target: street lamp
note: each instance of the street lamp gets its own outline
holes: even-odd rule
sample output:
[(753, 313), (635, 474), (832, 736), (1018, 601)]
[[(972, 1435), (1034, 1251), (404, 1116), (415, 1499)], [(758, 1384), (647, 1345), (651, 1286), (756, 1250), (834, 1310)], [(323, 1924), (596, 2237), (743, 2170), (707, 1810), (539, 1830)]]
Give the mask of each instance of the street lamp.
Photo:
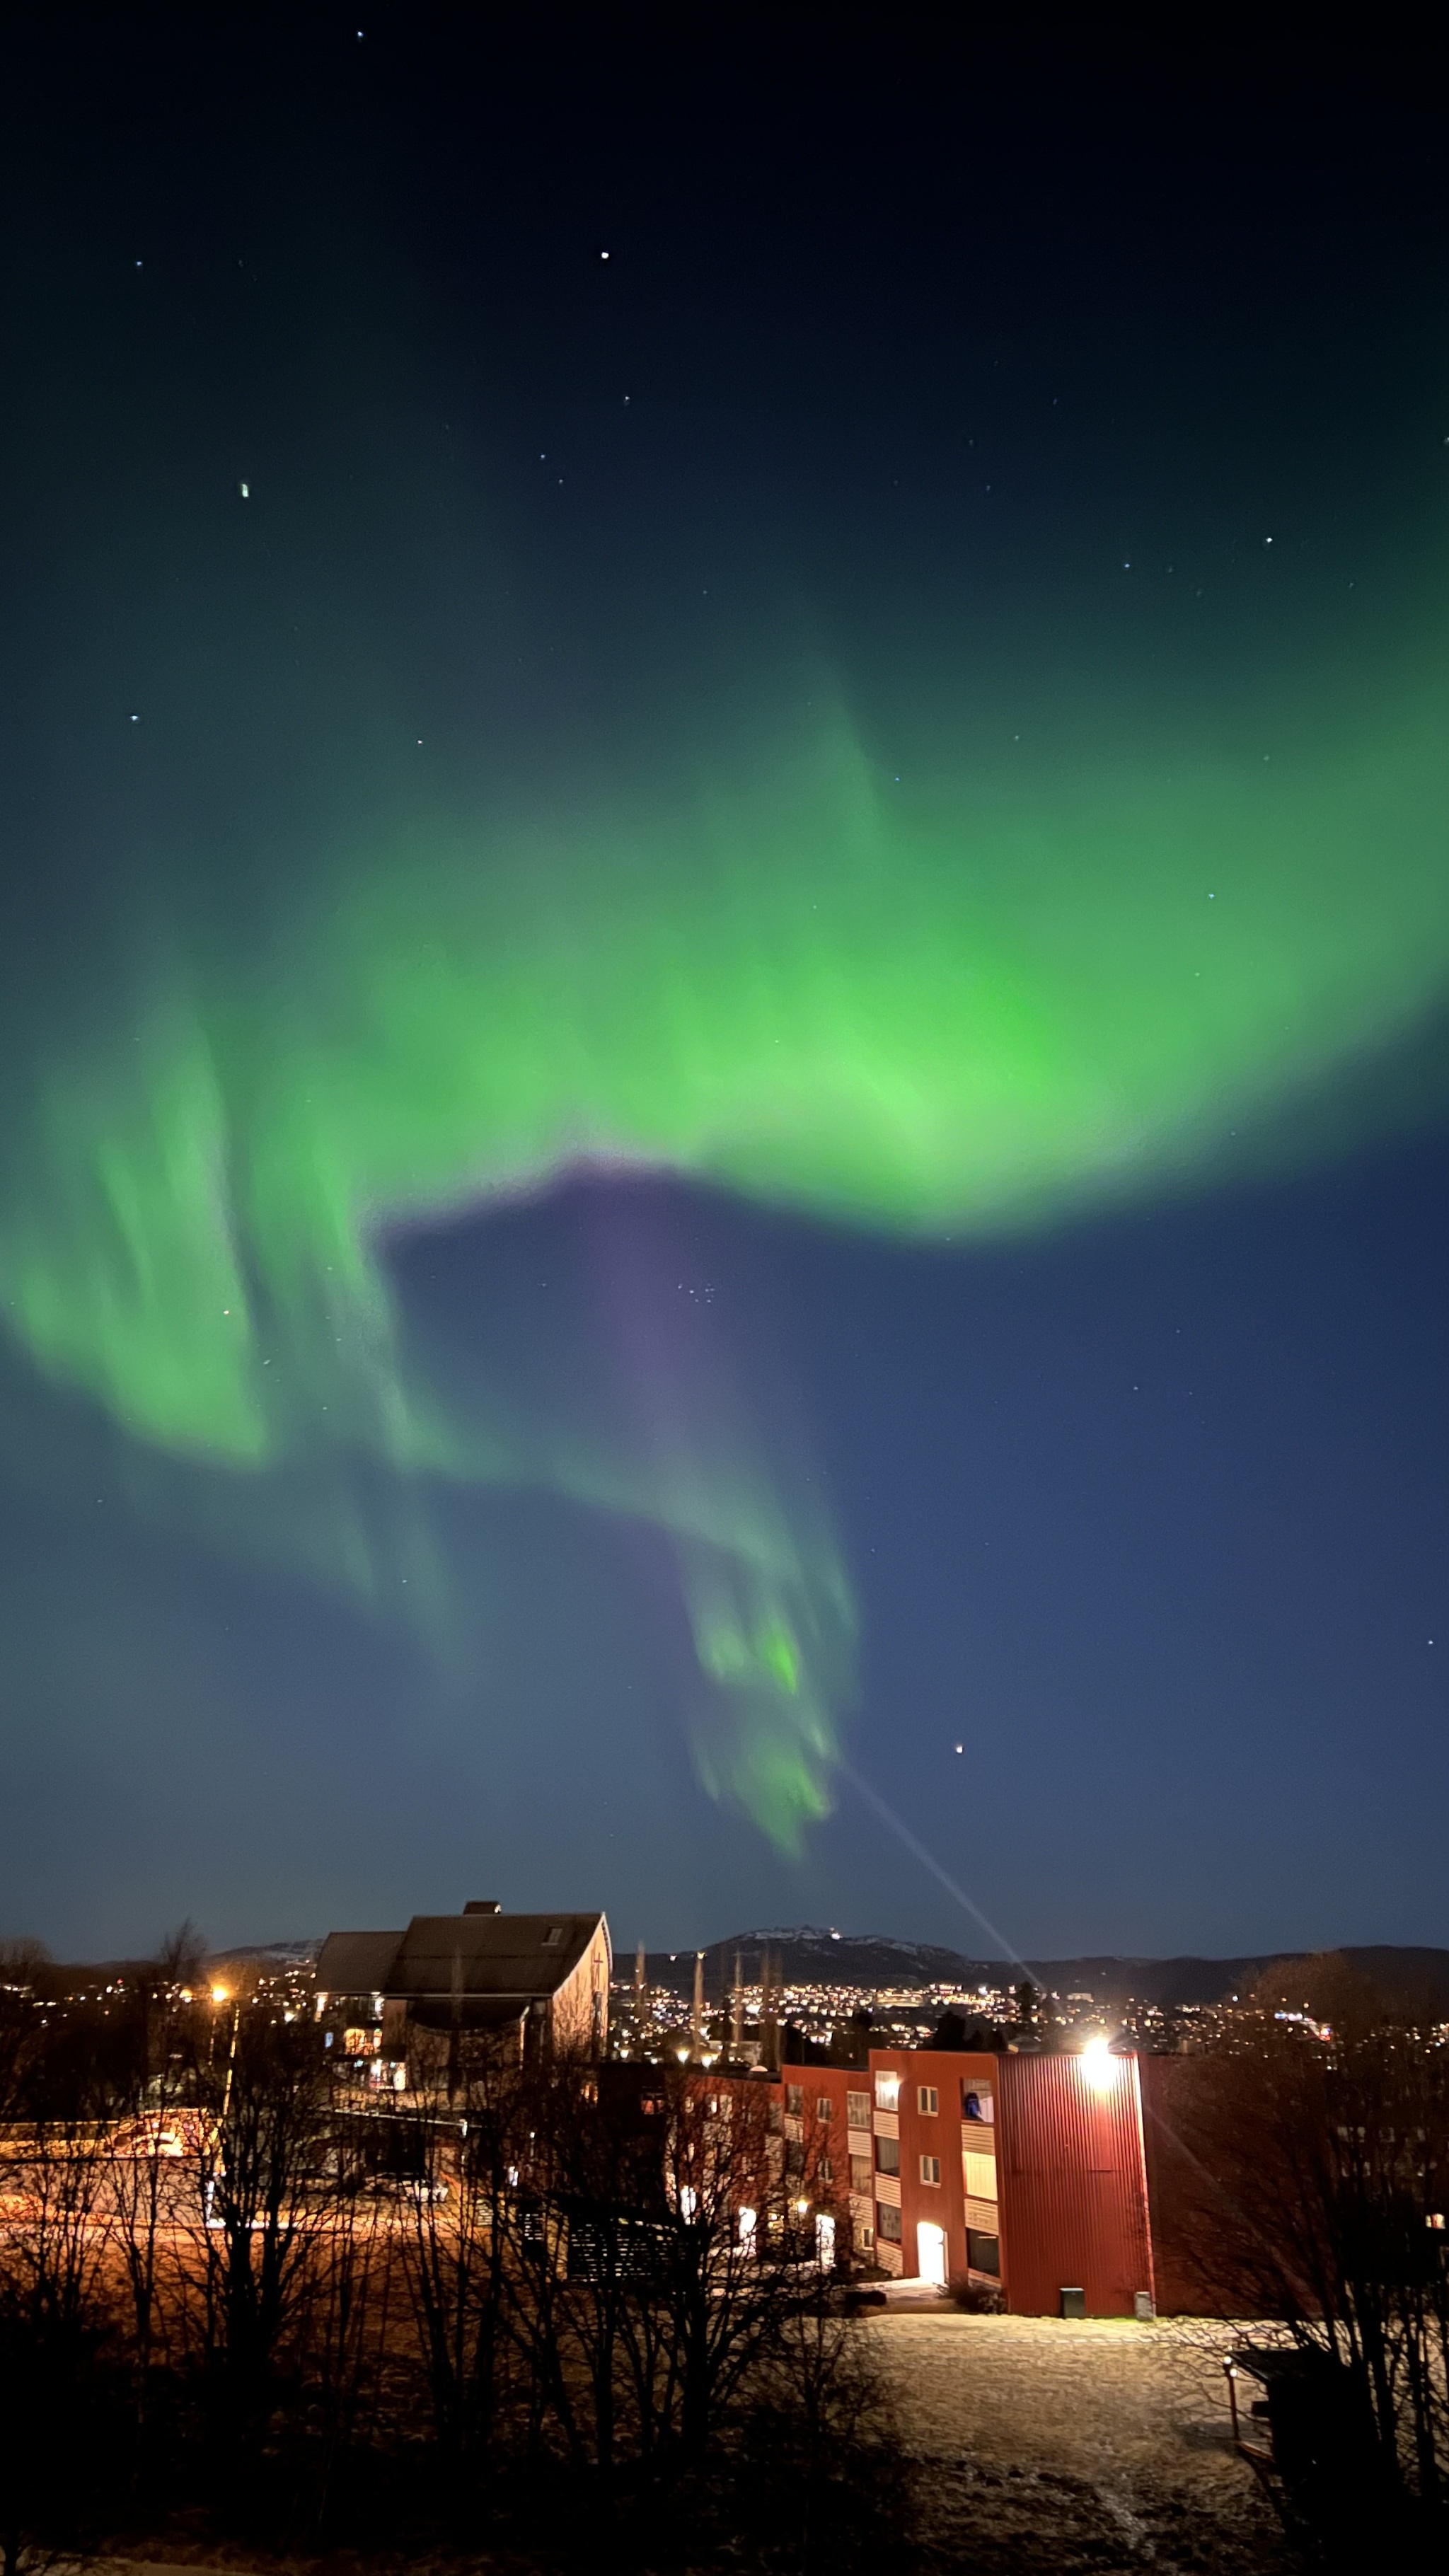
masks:
[(1110, 2089), (1115, 2079), (1117, 2062), (1105, 2037), (1097, 2036), (1087, 2041), (1080, 2052), (1083, 2071), (1089, 2084), (1097, 2091), (1104, 2092)]

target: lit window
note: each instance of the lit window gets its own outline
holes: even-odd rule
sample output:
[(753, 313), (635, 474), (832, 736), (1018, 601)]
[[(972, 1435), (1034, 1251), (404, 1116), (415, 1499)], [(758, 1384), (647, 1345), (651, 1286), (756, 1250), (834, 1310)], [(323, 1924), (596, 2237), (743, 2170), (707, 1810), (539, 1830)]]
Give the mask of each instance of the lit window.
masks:
[(870, 2097), (865, 2091), (849, 2090), (846, 2097), (847, 2126), (857, 2129), (868, 2129), (870, 2125)]
[(967, 2149), (963, 2149), (963, 2182), (966, 2193), (973, 2198), (993, 2203), (997, 2197), (996, 2160), (994, 2155)]
[(936, 2087), (922, 2085), (917, 2088), (918, 2113), (927, 2116), (937, 2115), (939, 2108), (938, 2091)]
[(872, 2169), (870, 2158), (853, 2154), (850, 2159), (850, 2183), (852, 2191), (864, 2195), (870, 2191)]
[(875, 2102), (878, 2110), (895, 2111), (898, 2105), (901, 2078), (898, 2074), (879, 2070), (875, 2076)]
[(832, 2097), (828, 2096), (817, 2097), (816, 2110), (817, 2120), (822, 2124), (829, 2124), (833, 2115)]
[(785, 2090), (785, 2108), (790, 2115), (797, 2116), (803, 2114), (803, 2086), (799, 2084), (787, 2083)]
[(994, 2099), (989, 2087), (972, 2083), (962, 2083), (962, 2116), (964, 2120), (994, 2125)]
[(920, 2178), (922, 2183), (931, 2186), (940, 2186), (940, 2160), (937, 2156), (923, 2154), (920, 2158)]
[(817, 2171), (817, 2178), (821, 2184), (832, 2184), (834, 2177), (834, 2169), (830, 2157), (822, 2157), (819, 2161)]

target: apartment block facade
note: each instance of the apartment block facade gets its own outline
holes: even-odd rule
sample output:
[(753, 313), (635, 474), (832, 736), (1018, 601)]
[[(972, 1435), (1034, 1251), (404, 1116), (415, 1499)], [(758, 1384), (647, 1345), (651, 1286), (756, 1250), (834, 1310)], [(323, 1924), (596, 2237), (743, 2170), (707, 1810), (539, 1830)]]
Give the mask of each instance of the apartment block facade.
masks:
[(1130, 2055), (1090, 2061), (1079, 2055), (872, 2050), (863, 2069), (785, 2066), (780, 2081), (786, 2161), (848, 2193), (854, 2251), (890, 2274), (942, 2283), (966, 2280), (1018, 2313), (1140, 2317), (1154, 2311), (1153, 2255), (1138, 2062)]

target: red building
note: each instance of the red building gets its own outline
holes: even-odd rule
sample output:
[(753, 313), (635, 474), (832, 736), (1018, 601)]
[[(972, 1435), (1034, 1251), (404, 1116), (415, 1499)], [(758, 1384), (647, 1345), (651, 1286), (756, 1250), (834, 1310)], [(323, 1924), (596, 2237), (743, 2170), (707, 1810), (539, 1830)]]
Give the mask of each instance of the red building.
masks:
[(1130, 2316), (1154, 2312), (1153, 2259), (1138, 2061), (1096, 2050), (1081, 2054), (985, 2054), (873, 2049), (863, 2070), (786, 2065), (780, 2079), (786, 2163), (848, 2191), (855, 2250), (895, 2275), (943, 2283), (964, 2279), (1000, 2295), (1012, 2313)]

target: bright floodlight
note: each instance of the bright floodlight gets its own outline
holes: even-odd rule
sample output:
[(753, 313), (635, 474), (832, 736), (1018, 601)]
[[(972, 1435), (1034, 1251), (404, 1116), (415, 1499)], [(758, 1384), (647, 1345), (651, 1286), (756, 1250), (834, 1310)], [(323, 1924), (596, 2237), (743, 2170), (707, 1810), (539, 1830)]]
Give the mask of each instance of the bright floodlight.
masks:
[(222, 1985), (214, 1985), (211, 1991), (211, 1998), (214, 2004), (220, 2005), (230, 1999), (227, 1988)]
[(1116, 2062), (1105, 2037), (1097, 2036), (1086, 2042), (1080, 2053), (1085, 2076), (1095, 2089), (1106, 2090), (1114, 2079)]

